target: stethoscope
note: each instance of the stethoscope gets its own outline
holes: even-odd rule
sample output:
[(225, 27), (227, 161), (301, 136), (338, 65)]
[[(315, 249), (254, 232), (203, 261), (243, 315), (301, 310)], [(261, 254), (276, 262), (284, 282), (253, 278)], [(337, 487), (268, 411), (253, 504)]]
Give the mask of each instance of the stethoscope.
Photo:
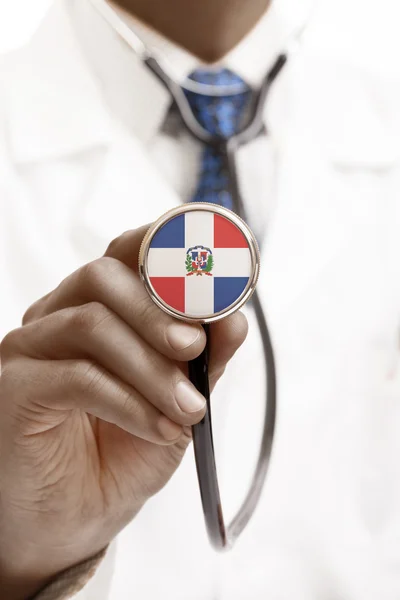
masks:
[[(193, 428), (193, 439), (198, 477), (203, 509), (208, 536), (213, 547), (218, 550), (231, 548), (248, 523), (258, 504), (265, 482), (269, 466), (275, 429), (277, 387), (274, 354), (265, 314), (256, 289), (251, 298), (261, 336), (267, 376), (266, 397), (266, 405), (261, 444), (257, 462), (249, 490), (238, 512), (228, 526), (224, 520), (217, 475), (212, 430), (210, 396), (208, 381), (208, 346), (199, 358), (189, 363), (189, 371), (190, 379), (207, 400), (208, 409), (203, 420)], [(137, 55), (146, 66), (168, 90), (187, 130), (194, 138), (204, 144), (215, 147), (225, 156), (234, 212), (246, 223), (247, 217), (240, 189), (237, 172), (236, 155), (238, 148), (257, 138), (265, 130), (264, 117), (264, 109), (272, 84), (283, 69), (305, 29), (305, 24), (292, 36), (290, 45), (285, 52), (279, 54), (264, 79), (256, 96), (252, 117), (243, 130), (228, 139), (213, 137), (199, 124), (193, 114), (183, 88), (205, 95), (231, 95), (244, 92), (241, 85), (216, 87), (187, 80), (184, 84), (177, 83), (163, 67), (160, 60), (153, 56), (143, 43), (105, 0), (89, 0), (95, 8)], [(209, 335), (209, 326), (205, 325), (206, 331)]]

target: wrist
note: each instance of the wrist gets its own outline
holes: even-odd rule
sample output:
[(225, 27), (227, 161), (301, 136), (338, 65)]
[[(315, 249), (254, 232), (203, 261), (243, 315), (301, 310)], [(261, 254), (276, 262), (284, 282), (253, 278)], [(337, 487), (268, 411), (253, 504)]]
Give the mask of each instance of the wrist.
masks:
[(14, 530), (14, 535), (10, 536), (4, 527), (0, 527), (4, 535), (0, 543), (0, 600), (26, 600), (33, 597), (55, 577), (60, 569), (58, 565), (54, 564), (51, 555), (38, 545), (30, 543), (26, 532), (26, 539), (22, 539), (21, 532)]
[(0, 544), (0, 600), (31, 600), (55, 580), (59, 586), (60, 580), (64, 579), (63, 584), (67, 586), (72, 584), (80, 590), (93, 575), (107, 551), (108, 545), (90, 554), (86, 557), (78, 557), (74, 550), (68, 557), (63, 554), (63, 562), (59, 557), (54, 560), (54, 553), (45, 555), (42, 548), (25, 552), (27, 544), (22, 544), (19, 553), (12, 549), (8, 554), (8, 547)]
[(27, 600), (33, 597), (43, 589), (52, 578), (52, 576), (47, 576), (42, 573), (35, 573), (16, 569), (11, 572), (9, 569), (3, 569), (0, 564), (0, 579), (1, 583), (0, 588), (0, 600)]
[(106, 547), (90, 558), (69, 568), (66, 570), (58, 573), (54, 573), (50, 576), (46, 575), (37, 571), (34, 573), (28, 571), (16, 570), (11, 574), (2, 570), (0, 564), (0, 600), (33, 600), (38, 593), (41, 598), (41, 592), (44, 592), (45, 597), (49, 593), (52, 598), (54, 593), (58, 596), (65, 598), (64, 593), (69, 597), (79, 592), (95, 574), (97, 569), (104, 557), (108, 548)]

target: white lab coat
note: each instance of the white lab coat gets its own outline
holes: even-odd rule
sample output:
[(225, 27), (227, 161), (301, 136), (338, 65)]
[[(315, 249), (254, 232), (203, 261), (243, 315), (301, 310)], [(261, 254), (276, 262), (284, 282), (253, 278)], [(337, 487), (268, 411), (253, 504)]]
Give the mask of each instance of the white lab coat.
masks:
[[(400, 276), (399, 79), (390, 69), (383, 70), (358, 47), (355, 53), (328, 52), (329, 43), (317, 27), (302, 51), (289, 64), (273, 91), (267, 110), (267, 122), (277, 150), (273, 208), (262, 244), (262, 270), (259, 287), (270, 325), (276, 356), (278, 380), (278, 418), (271, 468), (260, 506), (234, 551), (220, 557), (210, 551), (203, 524), (193, 459), (190, 451), (172, 481), (123, 532), (94, 579), (76, 598), (83, 600), (245, 600), (398, 600), (400, 596), (400, 366), (399, 357)], [(148, 223), (181, 200), (165, 183), (139, 143), (111, 120), (88, 70), (69, 43), (64, 23), (58, 16), (46, 38), (5, 59), (0, 69), (0, 235), (1, 335), (18, 325), (25, 308), (77, 267), (103, 253), (109, 241), (124, 230)], [(263, 367), (256, 327), (250, 312), (250, 337), (226, 372), (215, 398), (215, 431), (224, 502), (231, 515), (245, 491), (258, 443), (264, 392)]]

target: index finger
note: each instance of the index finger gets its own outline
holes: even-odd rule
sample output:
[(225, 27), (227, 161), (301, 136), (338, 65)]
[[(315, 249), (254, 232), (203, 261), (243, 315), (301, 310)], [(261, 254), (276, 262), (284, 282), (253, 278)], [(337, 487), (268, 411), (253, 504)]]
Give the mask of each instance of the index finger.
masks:
[(116, 259), (130, 267), (136, 272), (138, 271), (138, 258), (141, 245), (144, 237), (150, 226), (151, 225), (146, 225), (134, 230), (128, 230), (113, 240), (109, 245), (104, 255), (104, 256)]
[[(134, 271), (138, 272), (138, 257), (141, 244), (144, 236), (150, 225), (145, 225), (141, 227), (133, 230), (128, 230), (113, 240), (108, 246), (104, 256), (114, 258), (128, 266)], [(32, 304), (26, 311), (23, 317), (22, 323), (24, 325), (36, 320), (52, 312), (56, 309), (52, 300), (64, 283), (65, 279), (59, 286)], [(89, 301), (82, 298), (77, 303), (65, 304), (62, 307), (79, 305)], [(49, 305), (52, 307), (50, 310)]]
[[(145, 289), (137, 272), (138, 254), (143, 236), (148, 228), (144, 227), (137, 230), (127, 232), (112, 242), (103, 257), (85, 265), (70, 275), (53, 291), (29, 309), (24, 318), (24, 325), (64, 309), (82, 306), (90, 306), (93, 312), (104, 315), (105, 311), (101, 310), (101, 305), (109, 310), (108, 315), (114, 313), (124, 321), (144, 340), (152, 347), (168, 357), (180, 361), (189, 360), (199, 355), (205, 344), (205, 333), (199, 324), (191, 324), (179, 322), (156, 306)], [(92, 318), (96, 320), (96, 313)]]

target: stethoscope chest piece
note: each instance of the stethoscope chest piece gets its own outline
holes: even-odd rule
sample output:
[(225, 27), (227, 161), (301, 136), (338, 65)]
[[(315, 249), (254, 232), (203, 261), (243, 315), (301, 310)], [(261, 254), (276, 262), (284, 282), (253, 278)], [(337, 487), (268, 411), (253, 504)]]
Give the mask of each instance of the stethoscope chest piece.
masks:
[(139, 255), (139, 272), (150, 296), (159, 307), (173, 317), (189, 322), (210, 323), (233, 313), (246, 303), (254, 291), (259, 275), (259, 253), (256, 239), (247, 224), (230, 210), (217, 205), (205, 203), (191, 203), (175, 208), (162, 216), (151, 226), (144, 238)]

